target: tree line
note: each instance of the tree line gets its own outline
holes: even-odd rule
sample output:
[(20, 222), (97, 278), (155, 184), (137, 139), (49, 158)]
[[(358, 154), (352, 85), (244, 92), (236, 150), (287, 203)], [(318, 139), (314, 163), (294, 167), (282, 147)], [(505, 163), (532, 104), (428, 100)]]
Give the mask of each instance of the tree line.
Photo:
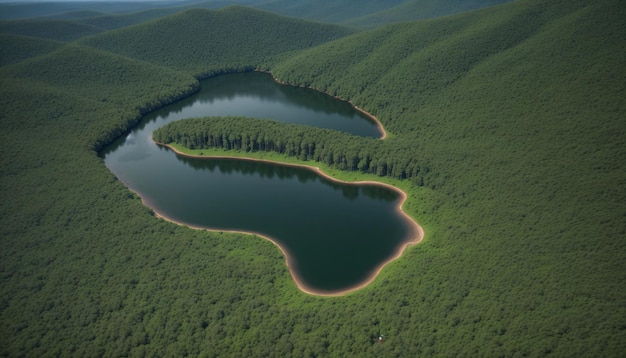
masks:
[(342, 132), (309, 126), (286, 123), (271, 120), (234, 116), (193, 118), (172, 122), (154, 131), (153, 138), (156, 142), (164, 144), (176, 143), (190, 149), (202, 149), (217, 148), (250, 152), (274, 152), (297, 158), (304, 161), (310, 160), (323, 163), (337, 169), (362, 172), (401, 179), (409, 179), (420, 185), (424, 185), (424, 175), (429, 172), (428, 167), (420, 163), (412, 151), (401, 157), (388, 155), (389, 147), (387, 142), (376, 139), (356, 136)]

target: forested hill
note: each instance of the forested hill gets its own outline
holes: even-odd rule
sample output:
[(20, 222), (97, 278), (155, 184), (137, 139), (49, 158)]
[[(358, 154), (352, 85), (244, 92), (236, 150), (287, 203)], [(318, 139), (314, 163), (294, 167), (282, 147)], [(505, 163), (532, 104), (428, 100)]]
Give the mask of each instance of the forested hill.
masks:
[(67, 42), (75, 40), (85, 36), (93, 35), (104, 31), (105, 29), (88, 24), (66, 20), (10, 20), (6, 21), (0, 21), (0, 33), (14, 34), (42, 38)]
[(200, 77), (225, 70), (243, 70), (252, 68), (278, 54), (311, 47), (350, 34), (352, 30), (340, 26), (319, 24), (277, 15), (263, 11), (236, 6), (218, 10), (195, 9), (138, 25), (108, 32), (80, 40), (80, 43), (129, 57), (188, 72)]
[[(552, 334), (565, 338), (555, 350), (586, 355), (605, 345), (585, 334), (609, 337), (624, 336), (624, 307), (614, 305), (626, 298), (626, 256), (624, 211), (626, 164), (624, 112), (626, 108), (624, 60), (626, 56), (626, 8), (616, 0), (594, 1), (522, 1), (447, 18), (388, 26), (356, 34), (304, 51), (271, 68), (279, 80), (320, 89), (350, 99), (378, 117), (392, 136), (379, 147), (399, 164), (410, 158), (431, 169), (423, 183), (436, 193), (438, 204), (425, 210), (436, 230), (430, 240), (455, 263), (446, 268), (447, 276), (463, 289), (456, 293), (464, 297), (451, 305), (461, 310), (479, 310), (481, 300), (493, 302), (512, 313), (501, 333), (508, 355), (520, 354), (509, 349), (517, 338), (544, 340)], [(481, 315), (463, 322), (464, 313), (451, 325), (469, 330), (485, 317)], [(427, 259), (419, 253), (412, 263)], [(395, 176), (392, 171), (382, 171), (387, 176)], [(609, 338), (614, 348), (620, 344)]]
[(511, 0), (409, 0), (382, 1), (378, 0), (348, 0), (331, 2), (321, 7), (318, 0), (302, 0), (298, 1), (282, 0), (275, 0), (250, 5), (286, 15), (319, 21), (353, 26), (359, 28), (371, 28), (385, 24), (402, 21), (412, 21), (422, 19), (433, 18), (463, 12), (506, 2)]
[(128, 14), (100, 14), (96, 16), (81, 16), (77, 13), (67, 14), (74, 22), (85, 24), (108, 30), (115, 29), (137, 24), (169, 15), (182, 11), (183, 9), (176, 7), (168, 7), (170, 8), (145, 10)]
[(342, 24), (361, 28), (372, 28), (390, 23), (412, 21), (433, 18), (465, 12), (511, 1), (512, 0), (440, 0), (436, 1), (430, 0), (409, 0), (383, 10), (362, 16), (355, 16), (341, 22)]
[(326, 2), (321, 6), (319, 0), (208, 0), (202, 1), (189, 0), (185, 1), (160, 1), (156, 2), (138, 1), (100, 2), (44, 2), (0, 4), (0, 19), (14, 20), (36, 17), (43, 21), (56, 20), (66, 20), (76, 24), (91, 25), (106, 29), (112, 29), (130, 25), (193, 8), (217, 9), (235, 5), (240, 5), (298, 18), (327, 23), (340, 24), (358, 28), (371, 28), (392, 22), (417, 20), (448, 15), (494, 5), (512, 0), (445, 0), (441, 1), (423, 0), (394, 0), (390, 1), (372, 0), (350, 0)]
[[(121, 14), (90, 11), (75, 11), (51, 15), (33, 19), (20, 19), (0, 21), (0, 32), (25, 35), (35, 37), (65, 41), (72, 41), (87, 36), (110, 30), (138, 24), (186, 10), (187, 8), (174, 6), (160, 9), (153, 9)], [(81, 3), (88, 7), (88, 3), (81, 2)], [(0, 10), (4, 7), (0, 2)]]
[[(0, 332), (0, 356), (15, 357), (81, 356), (150, 356), (325, 357), (514, 356), (617, 357), (626, 350), (626, 207), (625, 97), (626, 9), (620, 0), (523, 0), (470, 13), (349, 34), (345, 29), (313, 24), (248, 9), (193, 10), (68, 44), (13, 34), (0, 36), (3, 57), (0, 69)], [(375, 114), (389, 132), (386, 140), (358, 139), (317, 129), (305, 134), (317, 144), (336, 136), (331, 147), (373, 148), (385, 163), (401, 163), (407, 158), (430, 170), (420, 182), (393, 179), (395, 171), (383, 170), (367, 175), (359, 164), (329, 173), (347, 180), (383, 180), (408, 192), (403, 209), (424, 227), (425, 239), (384, 268), (371, 285), (342, 297), (316, 297), (299, 292), (285, 264), (285, 257), (272, 243), (250, 235), (193, 230), (159, 219), (107, 169), (96, 150), (135, 124), (141, 113), (191, 93), (199, 86), (194, 76), (249, 67), (267, 67), (279, 78), (296, 84), (310, 85), (348, 99)], [(216, 130), (227, 129), (237, 148), (246, 145), (236, 135), (270, 128), (251, 125), (252, 119), (212, 119), (178, 123), (198, 125), (198, 132), (181, 141), (202, 141), (200, 129), (216, 142)], [(310, 160), (310, 142), (295, 142), (304, 128), (273, 123), (274, 143), (293, 135), (294, 153)], [(317, 165), (324, 164), (276, 155), (274, 159)], [(260, 26), (247, 31), (248, 22)]]
[[(472, 263), (474, 271), (494, 273), (500, 281), (504, 272), (512, 274), (498, 285), (493, 282), (472, 283), (485, 289), (497, 300), (504, 299), (506, 286), (522, 299), (515, 310), (526, 324), (542, 319), (543, 323), (560, 321), (569, 333), (607, 324), (604, 319), (578, 320), (603, 311), (600, 307), (625, 297), (625, 230), (624, 215), (626, 164), (624, 112), (626, 108), (624, 60), (626, 56), (626, 9), (620, 1), (606, 0), (590, 3), (583, 1), (523, 1), (444, 19), (390, 26), (350, 36), (303, 53), (272, 69), (279, 79), (298, 84), (304, 84), (348, 97), (379, 118), (387, 130), (416, 147), (414, 155), (422, 157), (439, 177), (429, 184), (448, 197), (437, 211), (439, 226), (448, 228), (435, 234), (440, 245), (459, 248), (453, 259)], [(621, 319), (613, 320), (605, 335), (616, 334), (625, 312), (619, 308)], [(558, 307), (548, 302), (579, 302)], [(538, 301), (521, 303), (533, 295)], [(534, 327), (541, 333), (546, 327)], [(517, 334), (526, 329), (518, 326)]]
[[(120, 113), (109, 118), (117, 124), (109, 128), (102, 122), (85, 120), (72, 124), (73, 131), (84, 147), (99, 150), (104, 144), (108, 144), (134, 123), (140, 119), (141, 115), (189, 95), (198, 90), (198, 82), (192, 76), (158, 66), (82, 46), (72, 44), (59, 47), (54, 50), (39, 56), (33, 56), (10, 65), (0, 68), (0, 77), (5, 84), (14, 83), (4, 90), (12, 93), (7, 97), (14, 98), (16, 89), (22, 90), (30, 88), (34, 92), (52, 92), (66, 98), (47, 109), (47, 116), (53, 121), (59, 121), (58, 127), (63, 129), (60, 118), (69, 114), (56, 108), (61, 104), (67, 104), (76, 101), (90, 103), (73, 106), (77, 112), (81, 112), (92, 106), (103, 112), (116, 109)], [(3, 44), (12, 52), (20, 45), (8, 46), (15, 43), (21, 43), (19, 38), (15, 41), (8, 41)], [(45, 106), (40, 109), (46, 112)]]
[[(394, 22), (429, 18), (446, 15), (492, 5), (511, 0), (479, 0), (467, 1), (453, 0), (434, 2), (427, 0), (418, 0), (381, 2), (377, 0), (332, 2), (320, 7), (318, 1), (306, 0), (294, 2), (290, 1), (241, 1), (203, 1), (199, 2), (189, 1), (156, 3), (148, 2), (120, 2), (113, 5), (99, 2), (4, 4), (0, 2), (0, 19), (7, 18), (0, 22), (0, 32), (62, 41), (66, 42), (111, 30), (138, 24), (188, 10), (192, 8), (217, 9), (239, 4), (287, 16), (329, 23), (341, 24), (354, 28), (370, 28)], [(28, 18), (29, 15), (37, 18)]]
[(0, 33), (0, 55), (0, 66), (18, 62), (28, 58), (44, 54), (52, 51), (63, 45), (61, 42), (18, 35), (4, 34)]
[(331, 23), (340, 23), (356, 17), (360, 17), (386, 10), (392, 8), (397, 5), (407, 2), (406, 0), (388, 0), (384, 1), (376, 0), (346, 0), (329, 2), (323, 6), (316, 0), (272, 0), (268, 1), (262, 1), (257, 4), (248, 4), (258, 8), (290, 16)]
[(0, 3), (0, 19), (12, 19), (43, 18), (74, 19), (87, 16), (94, 16), (106, 14), (126, 14), (139, 12), (157, 8), (170, 8), (174, 3), (176, 7), (183, 2), (178, 1), (174, 2), (166, 1), (105, 1), (9, 1)]
[[(304, 52), (273, 68), (274, 75), (281, 80), (317, 88), (350, 99), (378, 117), (388, 131), (398, 135), (389, 142), (402, 142), (438, 175), (429, 180), (432, 187), (449, 186), (448, 206), (471, 205), (459, 219), (474, 236), (524, 242), (530, 230), (536, 243), (555, 245), (548, 256), (563, 253), (569, 243), (584, 248), (587, 237), (594, 237), (596, 244), (606, 248), (606, 255), (622, 244), (623, 226), (598, 225), (598, 220), (617, 223), (624, 212), (619, 202), (624, 202), (623, 180), (626, 160), (624, 149), (625, 127), (621, 115), (626, 107), (624, 62), (626, 31), (626, 8), (615, 0), (603, 0), (590, 4), (585, 1), (522, 1), (456, 16), (413, 23), (390, 25), (371, 31), (358, 33)], [(593, 272), (593, 259), (579, 266)]]
[[(424, 133), (419, 124), (424, 119), (417, 116), (418, 112), (425, 110), (424, 105), (439, 100), (449, 101), (448, 108), (455, 108), (461, 97), (450, 97), (451, 91), (462, 92), (470, 77), (499, 70), (498, 76), (489, 78), (501, 89), (513, 86), (506, 74), (518, 68), (504, 68), (505, 62), (526, 67), (530, 72), (519, 80), (536, 79), (538, 88), (540, 83), (555, 81), (581, 67), (581, 63), (596, 63), (615, 73), (619, 66), (612, 67), (615, 56), (603, 57), (604, 53), (622, 53), (622, 48), (618, 36), (612, 35), (620, 29), (609, 29), (610, 21), (599, 27), (593, 25), (603, 11), (621, 14), (623, 10), (610, 1), (603, 1), (591, 6), (582, 1), (523, 1), (445, 18), (389, 25), (378, 29), (357, 33), (297, 54), (274, 67), (272, 71), (278, 79), (291, 83), (313, 87), (334, 95), (339, 94), (364, 106), (375, 115), (380, 115), (387, 129), (397, 133)], [(601, 48), (603, 53), (592, 53), (588, 48)], [(573, 93), (563, 82), (564, 95)], [(406, 89), (388, 96), (389, 91), (398, 88)], [(523, 54), (524, 62), (517, 59)], [(598, 39), (595, 45), (590, 39)]]

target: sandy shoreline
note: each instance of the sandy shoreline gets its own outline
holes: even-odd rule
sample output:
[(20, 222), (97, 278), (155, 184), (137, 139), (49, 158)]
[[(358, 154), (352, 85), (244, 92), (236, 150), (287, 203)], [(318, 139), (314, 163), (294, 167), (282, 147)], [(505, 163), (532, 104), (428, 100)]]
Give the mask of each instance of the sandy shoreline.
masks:
[[(339, 291), (323, 291), (314, 289), (303, 283), (301, 279), (292, 269), (290, 262), (291, 257), (280, 245), (277, 241), (270, 237), (257, 232), (215, 229), (215, 228), (193, 226), (185, 223), (174, 220), (161, 213), (153, 209), (155, 216), (174, 223), (194, 229), (205, 230), (213, 232), (225, 232), (256, 235), (271, 242), (278, 247), (285, 257), (285, 263), (294, 281), (299, 289), (308, 294), (320, 296), (341, 296), (360, 289), (372, 283), (385, 266), (389, 263), (399, 258), (407, 247), (418, 243), (424, 238), (424, 232), (421, 226), (402, 210), (402, 206), (408, 197), (405, 192), (389, 184), (373, 181), (366, 181), (348, 182), (334, 178), (324, 172), (318, 167), (302, 164), (284, 163), (272, 160), (242, 157), (228, 156), (215, 156), (193, 155), (182, 152), (169, 145), (154, 142), (158, 145), (166, 147), (178, 154), (187, 157), (213, 159), (233, 159), (251, 161), (266, 162), (284, 166), (301, 167), (315, 172), (328, 180), (349, 185), (359, 185), (368, 184), (382, 186), (395, 191), (402, 197), (396, 209), (399, 214), (403, 216), (409, 226), (409, 235), (408, 239), (404, 244), (400, 245), (393, 255), (388, 259), (384, 261), (370, 273), (364, 281), (358, 284)], [(142, 199), (145, 205), (150, 207), (149, 201)]]

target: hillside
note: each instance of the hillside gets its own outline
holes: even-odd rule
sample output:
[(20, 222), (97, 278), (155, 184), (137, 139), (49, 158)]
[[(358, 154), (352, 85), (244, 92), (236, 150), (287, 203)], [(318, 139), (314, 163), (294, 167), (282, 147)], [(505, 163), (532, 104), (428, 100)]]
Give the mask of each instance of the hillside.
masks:
[(262, 2), (253, 6), (262, 9), (290, 16), (331, 23), (340, 23), (353, 18), (367, 15), (388, 9), (406, 1), (404, 0), (393, 0), (389, 1), (371, 0), (349, 0), (330, 2), (324, 6), (320, 6), (319, 2), (312, 0), (299, 0), (295, 1), (285, 0), (272, 0)]
[[(533, 4), (521, 2), (452, 17), (448, 19), (389, 25), (376, 30), (358, 33), (293, 56), (273, 68), (273, 73), (280, 79), (288, 82), (307, 85), (335, 95), (342, 85), (341, 91), (346, 98), (368, 103), (367, 109), (376, 115), (381, 109), (388, 112), (387, 125), (393, 126), (400, 125), (396, 132), (404, 130), (414, 122), (415, 114), (413, 110), (439, 96), (481, 63), (499, 57), (506, 57), (507, 51), (523, 43), (532, 45), (531, 38), (544, 30), (550, 23), (579, 9), (581, 4), (564, 5), (560, 3), (549, 6), (544, 2)], [(398, 87), (408, 88), (389, 98), (379, 89)], [(553, 29), (553, 35), (564, 36)], [(300, 68), (308, 68), (306, 72)]]
[(111, 29), (131, 25), (193, 8), (216, 9), (239, 5), (284, 15), (318, 22), (339, 24), (359, 28), (373, 28), (387, 23), (433, 18), (481, 8), (512, 0), (447, 0), (443, 1), (423, 0), (395, 0), (391, 1), (371, 0), (350, 0), (327, 2), (322, 7), (317, 0), (209, 0), (202, 1), (184, 0), (182, 1), (119, 1), (114, 3), (101, 1), (69, 2), (0, 3), (0, 19), (15, 20), (35, 17), (41, 20), (66, 20)]
[(330, 2), (320, 6), (318, 1), (312, 0), (272, 0), (256, 3), (250, 3), (246, 5), (290, 16), (328, 23), (335, 23), (363, 29), (401, 21), (408, 21), (438, 17), (463, 12), (506, 2), (511, 0), (447, 0), (443, 1), (425, 0), (395, 0), (391, 1), (371, 0), (349, 0)]
[[(87, 36), (110, 30), (138, 24), (170, 15), (190, 9), (189, 7), (180, 6), (173, 6), (154, 9), (149, 6), (145, 6), (149, 9), (132, 12), (126, 12), (122, 13), (81, 10), (50, 14), (33, 19), (21, 19), (0, 21), (0, 31), (5, 33), (24, 34), (30, 36), (45, 38), (52, 38), (62, 41), (72, 41)], [(76, 4), (82, 4), (90, 9), (90, 2), (79, 2)], [(6, 5), (0, 4), (0, 9)], [(219, 7), (218, 3), (213, 5)]]
[(276, 55), (314, 46), (350, 33), (349, 29), (333, 25), (316, 24), (242, 7), (231, 7), (220, 10), (194, 9), (138, 25), (104, 33), (100, 35), (82, 39), (79, 43), (117, 54), (188, 72), (200, 77), (226, 70), (242, 70), (252, 68)]
[(167, 8), (165, 9), (153, 9), (134, 13), (117, 15), (113, 14), (86, 17), (77, 21), (81, 23), (109, 30), (120, 28), (141, 23), (147, 21), (159, 18), (182, 11), (180, 8)]
[(6, 21), (0, 21), (0, 33), (12, 34), (68, 42), (78, 39), (85, 36), (96, 34), (103, 31), (104, 29), (94, 26), (77, 22), (65, 20), (8, 20)]
[[(587, 5), (582, 2), (521, 2), (443, 20), (391, 26), (341, 39), (298, 55), (273, 69), (278, 79), (312, 86), (348, 98), (376, 115), (388, 130), (396, 134), (437, 174), (425, 182), (443, 196), (435, 207), (429, 246), (455, 264), (442, 262), (421, 251), (410, 260), (429, 263), (427, 270), (445, 273), (455, 286), (448, 297), (460, 297), (449, 314), (456, 329), (474, 332), (488, 316), (502, 325), (497, 339), (506, 355), (556, 353), (560, 355), (597, 355), (608, 338), (625, 334), (618, 328), (626, 313), (614, 303), (624, 299), (624, 214), (626, 162), (624, 147), (625, 74), (621, 69), (625, 54), (624, 8), (613, 0)], [(543, 350), (513, 350), (516, 340), (551, 342)], [(492, 305), (488, 314), (468, 314), (488, 300)], [(410, 50), (399, 51), (401, 42), (415, 44)], [(589, 331), (589, 327), (604, 327), (604, 334)], [(432, 282), (428, 275), (419, 282)], [(617, 349), (622, 344), (610, 339)]]
[(52, 51), (62, 46), (61, 42), (56, 41), (17, 35), (3, 34), (0, 33), (0, 42), (2, 45), (0, 48), (0, 67), (12, 63), (16, 63), (28, 58), (44, 54)]
[[(13, 35), (0, 36), (1, 48), (25, 48), (0, 67), (0, 194), (0, 278), (0, 356), (171, 356), (200, 355), (267, 357), (338, 356), (353, 357), (404, 356), (620, 356), (625, 350), (626, 213), (625, 76), (626, 10), (619, 1), (521, 1), (439, 19), (392, 25), (357, 33), (238, 7), (218, 11), (194, 10), (93, 36), (70, 44)], [(377, 144), (377, 154), (401, 164), (409, 159), (431, 170), (420, 182), (394, 179), (392, 169), (373, 175), (326, 168), (335, 176), (390, 182), (408, 192), (406, 210), (425, 228), (426, 238), (383, 271), (370, 286), (344, 297), (323, 298), (302, 294), (293, 282), (279, 250), (264, 240), (244, 235), (195, 231), (159, 219), (105, 167), (96, 151), (136, 123), (141, 114), (197, 90), (196, 76), (248, 68), (268, 68), (281, 80), (317, 88), (348, 99), (377, 116), (391, 135)], [(379, 334), (387, 336), (384, 345), (376, 342)], [(247, 22), (259, 27), (241, 31)], [(357, 140), (343, 145), (368, 145)]]
[[(42, 56), (36, 56), (9, 66), (0, 68), (0, 73), (5, 84), (4, 90), (10, 92), (22, 85), (34, 91), (52, 91), (68, 98), (52, 105), (48, 110), (47, 117), (57, 118), (68, 113), (57, 111), (53, 108), (61, 104), (68, 105), (73, 102), (91, 102), (86, 108), (92, 105), (108, 107), (107, 111), (126, 108), (130, 109), (131, 115), (125, 114), (128, 118), (120, 120), (112, 129), (95, 122), (90, 130), (83, 134), (78, 128), (88, 125), (88, 121), (71, 124), (77, 137), (75, 140), (81, 140), (85, 148), (99, 149), (103, 143), (108, 143), (121, 134), (122, 130), (137, 121), (140, 115), (193, 93), (198, 90), (198, 83), (192, 76), (111, 54), (75, 45), (66, 45)], [(71, 107), (79, 111), (83, 110), (82, 106)], [(64, 120), (59, 120), (59, 131)], [(124, 114), (115, 116), (123, 119)], [(7, 85), (13, 82), (17, 85)]]
[[(81, 17), (85, 14), (119, 14), (139, 12), (151, 9), (178, 6), (185, 3), (194, 3), (194, 0), (182, 2), (178, 1), (173, 2), (169, 1), (138, 1), (134, 0), (126, 1), (109, 1), (103, 0), (101, 1), (10, 1), (0, 3), (0, 19), (11, 20), (53, 17), (60, 19), (75, 19)], [(69, 18), (66, 14), (72, 14)], [(215, 2), (212, 0), (207, 0), (210, 2)]]
[(341, 23), (348, 26), (352, 26), (363, 29), (372, 28), (391, 23), (412, 21), (426, 19), (434, 18), (461, 13), (511, 1), (509, 0), (440, 0), (436, 1), (432, 0), (412, 0), (404, 1), (389, 8), (361, 16), (355, 16), (342, 21)]

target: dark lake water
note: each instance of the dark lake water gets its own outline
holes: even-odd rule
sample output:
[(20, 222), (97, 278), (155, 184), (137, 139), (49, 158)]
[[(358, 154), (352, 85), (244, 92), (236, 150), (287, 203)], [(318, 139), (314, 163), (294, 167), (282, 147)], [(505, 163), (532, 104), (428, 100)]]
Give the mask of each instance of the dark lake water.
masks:
[(380, 136), (376, 125), (346, 103), (311, 90), (275, 84), (269, 75), (257, 73), (223, 75), (205, 81), (199, 94), (150, 114), (125, 137), (119, 139), (102, 152), (106, 166), (130, 188), (140, 194), (149, 206), (166, 217), (189, 225), (218, 229), (256, 232), (271, 237), (289, 256), (290, 270), (308, 290), (330, 293), (350, 288), (365, 281), (409, 239), (411, 224), (396, 210), (401, 196), (396, 192), (378, 185), (349, 185), (331, 181), (308, 169), (267, 163), (228, 159), (198, 159), (179, 156), (167, 149), (158, 146), (151, 141), (151, 131), (171, 121), (187, 117), (217, 115), (243, 115), (303, 123), (336, 129), (359, 128), (359, 135)]

